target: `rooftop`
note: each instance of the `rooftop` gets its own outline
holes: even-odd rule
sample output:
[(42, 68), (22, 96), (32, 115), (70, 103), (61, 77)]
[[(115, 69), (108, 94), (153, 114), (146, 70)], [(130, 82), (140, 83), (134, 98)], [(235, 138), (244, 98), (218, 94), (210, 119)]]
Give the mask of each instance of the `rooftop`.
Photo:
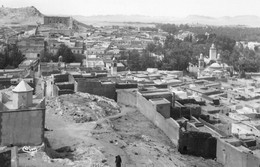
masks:
[(32, 88), (23, 80), (11, 91), (16, 92), (26, 92), (33, 91), (33, 88)]
[(163, 98), (156, 98), (148, 100), (150, 101), (154, 104), (158, 105), (163, 104), (170, 104), (170, 103), (167, 99)]

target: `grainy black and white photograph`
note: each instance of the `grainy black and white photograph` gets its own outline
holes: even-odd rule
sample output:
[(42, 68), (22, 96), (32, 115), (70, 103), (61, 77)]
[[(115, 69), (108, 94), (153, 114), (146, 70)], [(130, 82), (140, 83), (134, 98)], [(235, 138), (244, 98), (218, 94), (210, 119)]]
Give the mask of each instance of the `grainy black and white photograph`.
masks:
[(260, 167), (260, 0), (255, 0), (86, 0), (0, 0), (0, 167)]

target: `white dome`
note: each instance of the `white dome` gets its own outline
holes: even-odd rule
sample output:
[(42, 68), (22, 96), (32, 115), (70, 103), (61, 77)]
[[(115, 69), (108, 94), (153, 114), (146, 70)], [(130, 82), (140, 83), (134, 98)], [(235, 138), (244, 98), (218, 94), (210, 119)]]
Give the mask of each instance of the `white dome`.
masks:
[(220, 64), (216, 63), (214, 63), (212, 64), (208, 67), (216, 69), (217, 68), (222, 68)]

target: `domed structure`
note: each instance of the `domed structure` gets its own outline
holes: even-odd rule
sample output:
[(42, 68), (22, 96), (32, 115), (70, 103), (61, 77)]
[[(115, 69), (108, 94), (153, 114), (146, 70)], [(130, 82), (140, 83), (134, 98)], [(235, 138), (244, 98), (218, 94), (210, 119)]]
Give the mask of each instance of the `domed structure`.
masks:
[(23, 79), (12, 91), (13, 91), (13, 103), (14, 109), (19, 109), (21, 107), (30, 107), (32, 103), (33, 90), (35, 90), (27, 84)]
[[(224, 76), (228, 76), (229, 74), (228, 70), (231, 68), (231, 67), (226, 64), (221, 62), (221, 55), (219, 54), (217, 54), (216, 48), (214, 44), (212, 44), (212, 45), (209, 52), (210, 58), (208, 59), (204, 59), (204, 57), (201, 53), (198, 60), (198, 64), (197, 71), (198, 77), (209, 76), (214, 76), (220, 78)], [(205, 68), (204, 67), (205, 61), (203, 60), (211, 60), (216, 61), (216, 62), (210, 65)]]
[(210, 65), (209, 68), (214, 69), (221, 69), (223, 67), (218, 63), (214, 63)]

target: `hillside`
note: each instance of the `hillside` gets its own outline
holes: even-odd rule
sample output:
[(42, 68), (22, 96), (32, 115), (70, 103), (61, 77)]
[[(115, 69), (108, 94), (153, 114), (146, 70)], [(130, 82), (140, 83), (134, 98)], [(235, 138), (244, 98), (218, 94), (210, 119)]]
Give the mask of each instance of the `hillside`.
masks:
[(243, 25), (251, 27), (260, 27), (260, 17), (251, 15), (244, 15), (232, 17), (227, 16), (223, 17), (216, 18), (214, 17), (210, 17), (195, 15), (191, 15), (187, 17), (179, 20), (175, 23), (180, 23), (199, 24), (203, 24), (219, 26), (228, 26)]
[(36, 22), (43, 23), (43, 14), (33, 6), (29, 7), (19, 8), (11, 8), (1, 7), (0, 10), (0, 24), (11, 25), (15, 24), (24, 25), (35, 25), (38, 23)]
[[(39, 23), (43, 24), (43, 20), (44, 14), (41, 13), (38, 9), (33, 6), (29, 7), (19, 8), (13, 8), (1, 7), (0, 10), (0, 25), (14, 26), (15, 25), (37, 25), (37, 23)], [(74, 19), (73, 18), (74, 24), (73, 23), (74, 27), (75, 30), (79, 30), (83, 28), (89, 28), (90, 26), (84, 24)], [(53, 25), (54, 27), (56, 26), (54, 25)]]

